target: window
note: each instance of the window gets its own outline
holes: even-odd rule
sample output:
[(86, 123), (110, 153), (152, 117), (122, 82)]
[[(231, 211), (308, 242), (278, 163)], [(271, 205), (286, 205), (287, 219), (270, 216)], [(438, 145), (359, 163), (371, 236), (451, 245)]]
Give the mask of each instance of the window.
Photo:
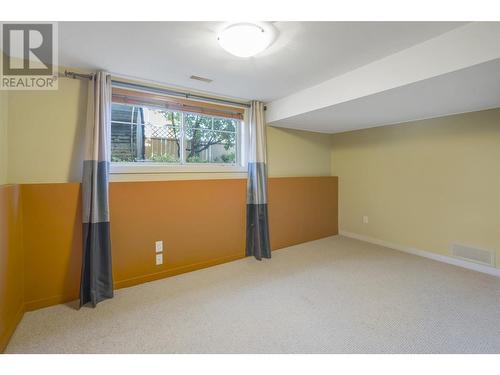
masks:
[(243, 109), (173, 98), (146, 93), (114, 88), (111, 119), (111, 150), (112, 172), (156, 172), (185, 170), (198, 171), (242, 171), (244, 166), (243, 141)]

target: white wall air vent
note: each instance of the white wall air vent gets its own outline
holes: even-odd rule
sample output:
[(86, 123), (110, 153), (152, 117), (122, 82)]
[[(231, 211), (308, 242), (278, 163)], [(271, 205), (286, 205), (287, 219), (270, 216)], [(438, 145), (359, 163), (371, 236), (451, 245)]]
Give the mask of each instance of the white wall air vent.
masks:
[(458, 244), (452, 244), (451, 251), (453, 256), (459, 258), (469, 261), (473, 262), (487, 265), (491, 266), (495, 266), (495, 253), (491, 250), (482, 249), (464, 245)]
[(199, 76), (193, 75), (192, 76), (191, 74), (190, 79), (199, 81), (207, 83), (211, 83), (212, 81), (212, 79), (207, 78)]

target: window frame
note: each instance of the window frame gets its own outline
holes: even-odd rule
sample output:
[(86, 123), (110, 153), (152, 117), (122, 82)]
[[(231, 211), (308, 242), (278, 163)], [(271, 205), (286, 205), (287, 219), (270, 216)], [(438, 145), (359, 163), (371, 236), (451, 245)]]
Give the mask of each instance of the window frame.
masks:
[[(236, 163), (232, 164), (222, 163), (189, 163), (184, 160), (185, 154), (184, 118), (186, 113), (199, 114), (195, 112), (179, 110), (171, 110), (182, 113), (181, 135), (181, 160), (175, 163), (155, 162), (110, 162), (110, 174), (157, 174), (180, 173), (243, 173), (247, 171), (247, 145), (248, 141), (247, 116), (247, 110), (245, 109), (243, 115), (243, 119), (239, 120), (240, 126), (236, 130)], [(214, 118), (218, 117), (225, 118), (221, 116), (204, 114), (207, 116)], [(144, 107), (154, 108), (156, 107), (144, 104)]]

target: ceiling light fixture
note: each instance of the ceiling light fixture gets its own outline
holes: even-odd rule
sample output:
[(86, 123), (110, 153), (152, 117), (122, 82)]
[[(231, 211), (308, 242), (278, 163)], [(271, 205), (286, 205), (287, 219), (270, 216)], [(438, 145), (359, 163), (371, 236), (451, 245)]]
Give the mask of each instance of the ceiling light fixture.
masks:
[(251, 57), (263, 51), (272, 43), (274, 36), (272, 28), (252, 23), (237, 23), (227, 27), (220, 32), (217, 39), (221, 47), (228, 52), (239, 57)]

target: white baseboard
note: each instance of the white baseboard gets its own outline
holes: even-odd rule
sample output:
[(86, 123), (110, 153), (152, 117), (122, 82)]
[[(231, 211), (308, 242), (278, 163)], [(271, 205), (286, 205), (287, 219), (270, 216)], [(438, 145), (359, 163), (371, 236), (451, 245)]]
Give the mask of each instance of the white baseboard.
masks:
[(339, 230), (339, 234), (343, 236), (382, 246), (403, 252), (427, 258), (449, 264), (468, 269), (488, 274), (493, 276), (500, 277), (500, 269), (493, 267), (479, 264), (452, 257), (434, 253), (419, 249), (396, 244), (368, 236), (363, 235), (342, 230)]

